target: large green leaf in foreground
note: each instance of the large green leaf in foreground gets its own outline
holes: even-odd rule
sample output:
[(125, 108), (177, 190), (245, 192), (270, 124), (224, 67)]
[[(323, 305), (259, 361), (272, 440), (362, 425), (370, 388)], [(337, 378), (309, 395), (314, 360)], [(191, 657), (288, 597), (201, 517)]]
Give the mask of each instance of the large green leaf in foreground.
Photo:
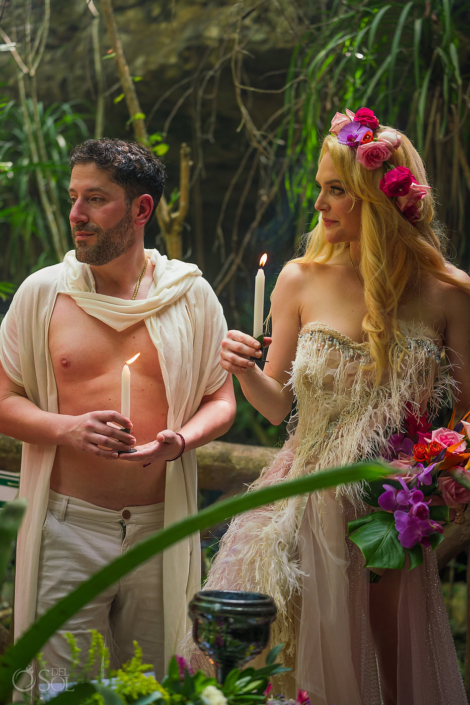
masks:
[(16, 670), (26, 668), (50, 637), (72, 616), (103, 591), (139, 565), (161, 551), (190, 535), (226, 520), (236, 515), (285, 498), (358, 481), (373, 481), (390, 473), (383, 464), (376, 462), (370, 463), (359, 463), (346, 468), (331, 469), (294, 480), (280, 483), (214, 504), (198, 513), (159, 531), (109, 564), (60, 601), (40, 618), (4, 655), (0, 661), (0, 703), (7, 702), (12, 689), (12, 678)]

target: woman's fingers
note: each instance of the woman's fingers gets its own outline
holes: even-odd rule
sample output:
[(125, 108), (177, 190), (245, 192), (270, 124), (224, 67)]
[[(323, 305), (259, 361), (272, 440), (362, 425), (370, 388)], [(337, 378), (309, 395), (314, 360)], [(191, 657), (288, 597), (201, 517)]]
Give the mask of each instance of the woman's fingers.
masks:
[(222, 356), (220, 363), (223, 368), (229, 372), (236, 375), (242, 374), (253, 368), (255, 364), (253, 361), (242, 358), (238, 358), (237, 362), (240, 364), (235, 364), (229, 360), (225, 359)]
[(230, 330), (227, 334), (227, 338), (236, 342), (241, 343), (251, 348), (258, 349), (261, 347), (259, 341), (253, 337), (240, 331), (236, 330)]
[(235, 353), (239, 356), (246, 358), (255, 357), (261, 357), (262, 353), (260, 349), (256, 349), (245, 344), (228, 339), (224, 339), (222, 342), (222, 347), (223, 351), (229, 354)]

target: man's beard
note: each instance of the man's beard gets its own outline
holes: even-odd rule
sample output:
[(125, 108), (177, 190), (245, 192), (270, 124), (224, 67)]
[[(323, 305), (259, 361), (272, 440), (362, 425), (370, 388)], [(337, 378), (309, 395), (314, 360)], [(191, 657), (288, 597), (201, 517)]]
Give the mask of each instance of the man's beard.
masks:
[(75, 226), (72, 232), (74, 238), (77, 231), (94, 233), (96, 240), (95, 245), (89, 245), (85, 239), (75, 243), (75, 249), (76, 257), (79, 262), (85, 263), (96, 266), (102, 266), (124, 254), (132, 247), (135, 242), (135, 234), (132, 224), (132, 211), (130, 206), (123, 217), (116, 225), (111, 228), (104, 230), (95, 225), (88, 224), (86, 227), (82, 228)]

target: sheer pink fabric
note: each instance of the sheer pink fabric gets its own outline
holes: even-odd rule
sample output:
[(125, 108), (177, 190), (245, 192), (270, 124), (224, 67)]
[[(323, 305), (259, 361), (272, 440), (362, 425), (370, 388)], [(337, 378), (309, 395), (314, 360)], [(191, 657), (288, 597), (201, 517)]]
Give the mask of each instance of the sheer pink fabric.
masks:
[[(275, 691), (294, 698), (297, 687), (308, 692), (313, 705), (381, 705), (380, 680), (369, 615), (369, 571), (363, 568), (364, 560), (358, 548), (346, 538), (348, 523), (364, 510), (361, 483), (354, 483), (330, 491), (281, 501), (236, 517), (227, 530), (205, 585), (206, 589), (252, 590), (272, 595), (278, 607), (278, 617), (272, 631), (272, 644), (285, 643), (281, 657), (294, 673), (275, 684)], [(386, 449), (390, 433), (401, 425), (408, 402), (418, 412), (426, 404), (434, 410), (441, 404), (449, 384), (436, 344), (417, 327), (413, 334), (408, 329), (406, 353), (402, 362), (387, 374), (378, 388), (370, 384), (367, 375), (367, 345), (357, 343), (322, 323), (312, 323), (302, 329), (292, 375), (298, 407), (296, 432), (250, 490), (331, 467), (353, 463), (362, 457), (373, 457)], [(443, 600), (434, 553), (426, 551), (424, 565), (402, 574), (398, 598), (398, 705), (463, 705), (467, 703)], [(195, 666), (208, 667), (186, 639), (185, 652)]]

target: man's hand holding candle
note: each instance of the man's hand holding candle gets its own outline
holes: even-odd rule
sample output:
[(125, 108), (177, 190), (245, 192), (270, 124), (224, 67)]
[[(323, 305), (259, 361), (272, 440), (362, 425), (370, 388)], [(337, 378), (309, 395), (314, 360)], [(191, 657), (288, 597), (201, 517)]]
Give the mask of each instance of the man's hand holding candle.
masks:
[(131, 421), (117, 411), (106, 410), (104, 411), (95, 411), (76, 416), (63, 416), (60, 420), (65, 427), (59, 439), (59, 445), (70, 445), (76, 449), (109, 459), (117, 459), (118, 452), (127, 452), (135, 444), (136, 440), (132, 435), (120, 429), (124, 428), (131, 429), (132, 425)]

